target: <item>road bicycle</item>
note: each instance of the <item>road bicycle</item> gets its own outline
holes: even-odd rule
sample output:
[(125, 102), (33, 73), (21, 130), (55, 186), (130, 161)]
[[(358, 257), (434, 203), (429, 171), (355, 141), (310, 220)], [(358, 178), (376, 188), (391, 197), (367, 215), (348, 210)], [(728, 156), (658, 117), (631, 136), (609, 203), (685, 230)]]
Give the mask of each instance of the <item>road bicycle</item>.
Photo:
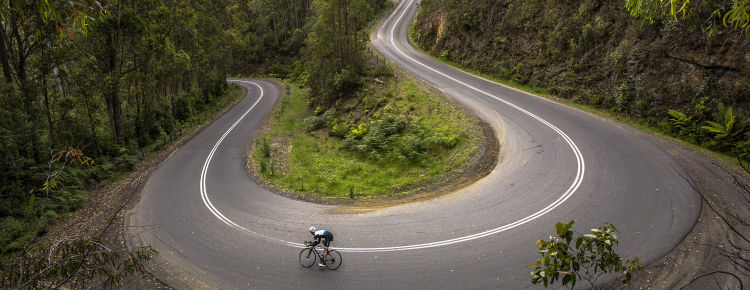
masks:
[[(317, 246), (312, 246), (310, 241), (305, 241), (306, 248), (302, 249), (299, 255), (299, 261), (302, 266), (308, 268), (315, 264), (317, 258), (318, 259), (323, 260), (323, 249)], [(342, 256), (338, 251), (329, 249), (328, 254), (324, 263), (327, 268), (331, 270), (335, 270), (339, 268), (342, 262)]]

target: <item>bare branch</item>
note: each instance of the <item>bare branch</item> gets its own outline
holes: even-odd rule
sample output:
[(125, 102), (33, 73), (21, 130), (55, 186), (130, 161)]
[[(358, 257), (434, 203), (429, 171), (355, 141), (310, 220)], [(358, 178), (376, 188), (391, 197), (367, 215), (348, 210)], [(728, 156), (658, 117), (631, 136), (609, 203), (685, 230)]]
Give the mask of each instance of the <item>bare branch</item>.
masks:
[(723, 274), (728, 275), (732, 277), (738, 281), (740, 285), (740, 289), (744, 289), (744, 287), (741, 279), (736, 275), (732, 273), (724, 271), (712, 271), (714, 272), (707, 273), (694, 278), (684, 286), (679, 289), (684, 289), (686, 288), (699, 279), (708, 276), (710, 276), (718, 274)]

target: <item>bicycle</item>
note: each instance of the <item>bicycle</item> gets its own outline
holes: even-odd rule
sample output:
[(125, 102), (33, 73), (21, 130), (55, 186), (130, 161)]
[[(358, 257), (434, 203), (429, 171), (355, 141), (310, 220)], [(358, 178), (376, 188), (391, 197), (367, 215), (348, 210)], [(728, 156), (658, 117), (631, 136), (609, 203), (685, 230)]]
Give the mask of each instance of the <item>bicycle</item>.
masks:
[[(314, 246), (311, 245), (311, 242), (305, 241), (306, 248), (302, 249), (299, 255), (299, 262), (303, 267), (308, 268), (315, 264), (317, 258), (318, 259), (323, 260), (323, 254), (320, 247)], [(341, 266), (342, 260), (341, 254), (338, 251), (329, 249), (328, 254), (324, 263), (328, 269), (332, 270), (336, 270)]]

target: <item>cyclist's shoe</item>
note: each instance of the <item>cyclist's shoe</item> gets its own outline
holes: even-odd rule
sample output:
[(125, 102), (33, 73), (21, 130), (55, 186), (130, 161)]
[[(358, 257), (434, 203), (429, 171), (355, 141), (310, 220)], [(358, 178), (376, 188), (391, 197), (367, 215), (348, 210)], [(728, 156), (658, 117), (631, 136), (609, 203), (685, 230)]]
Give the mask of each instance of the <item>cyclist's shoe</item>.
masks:
[(326, 264), (322, 263), (317, 264), (321, 267), (325, 267), (325, 265)]

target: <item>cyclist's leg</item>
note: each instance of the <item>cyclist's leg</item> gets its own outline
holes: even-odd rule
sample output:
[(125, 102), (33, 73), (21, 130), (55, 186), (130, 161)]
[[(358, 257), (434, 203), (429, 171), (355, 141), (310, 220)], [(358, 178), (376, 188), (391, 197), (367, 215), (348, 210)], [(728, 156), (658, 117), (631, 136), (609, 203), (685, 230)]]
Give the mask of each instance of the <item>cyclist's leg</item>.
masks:
[(325, 263), (328, 253), (330, 242), (330, 240), (326, 238), (325, 240), (324, 238), (323, 245), (324, 251), (323, 255), (323, 259), (324, 263)]

